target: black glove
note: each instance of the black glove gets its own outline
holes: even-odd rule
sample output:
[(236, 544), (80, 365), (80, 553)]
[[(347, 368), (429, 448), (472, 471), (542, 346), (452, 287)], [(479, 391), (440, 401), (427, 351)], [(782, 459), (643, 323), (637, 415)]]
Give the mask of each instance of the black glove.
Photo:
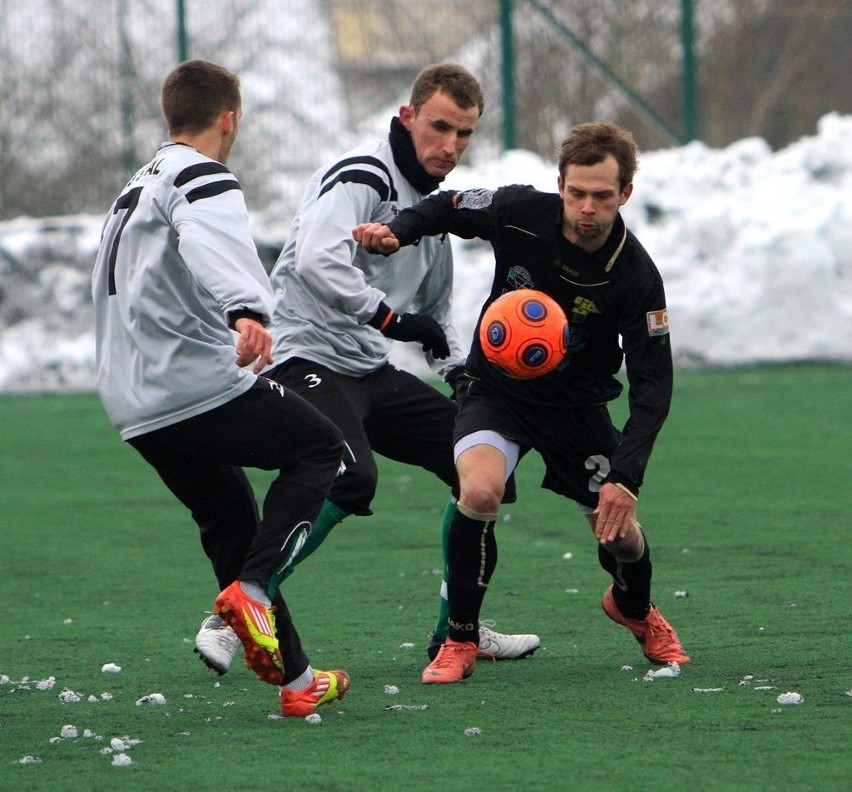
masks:
[(444, 380), (451, 388), (452, 392), (450, 396), (452, 400), (457, 401), (457, 398), (460, 388), (464, 386), (465, 382), (467, 381), (464, 375), (465, 371), (465, 367), (461, 365), (453, 368), (445, 375)]
[(423, 351), (432, 353), (433, 357), (437, 359), (446, 359), (450, 353), (449, 346), (444, 331), (436, 320), (427, 314), (395, 313), (386, 304), (381, 303), (375, 315), (368, 323), (381, 331), (386, 337), (405, 342), (416, 341), (421, 343)]
[(439, 359), (447, 358), (450, 353), (448, 342), (444, 332), (439, 324), (433, 317), (426, 314), (406, 314), (395, 314), (382, 332), (386, 337), (406, 342), (413, 341), (421, 342), (423, 352), (431, 352), (434, 358)]

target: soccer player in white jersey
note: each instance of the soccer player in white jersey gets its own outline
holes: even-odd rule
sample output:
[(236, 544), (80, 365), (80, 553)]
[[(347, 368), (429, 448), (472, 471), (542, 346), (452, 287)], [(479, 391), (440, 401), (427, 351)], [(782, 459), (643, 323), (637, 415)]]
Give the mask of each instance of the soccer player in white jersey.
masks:
[[(376, 454), (429, 470), (456, 492), (457, 484), (451, 441), (457, 406), (451, 399), (417, 377), (388, 363), (393, 339), (420, 343), (432, 370), (452, 386), (463, 369), (466, 354), (451, 323), (453, 264), (449, 239), (425, 239), (422, 245), (409, 247), (390, 264), (354, 245), (350, 231), (355, 224), (372, 221), (385, 222), (436, 189), (468, 147), (485, 103), (477, 79), (460, 65), (445, 63), (426, 67), (414, 81), (409, 102), (401, 107), (386, 136), (345, 153), (318, 169), (310, 179), (271, 279), (277, 298), (271, 327), (276, 366), (264, 373), (307, 399), (343, 431), (345, 471), (337, 477), (296, 564), (314, 552), (337, 523), (351, 515), (368, 515), (377, 484)], [(513, 659), (531, 654), (540, 646), (538, 635), (504, 635), (481, 623), (479, 649), (492, 658)], [(448, 632), (446, 597), (443, 590), (436, 624), (426, 650), (434, 657)], [(394, 516), (398, 524), (388, 542), (406, 534), (406, 513), (402, 504)], [(456, 509), (455, 497), (449, 498), (442, 526), (445, 535)], [(210, 640), (202, 628), (197, 641)]]
[[(198, 523), (204, 551), (210, 559), (221, 591), (210, 618), (228, 624), (245, 649), (246, 663), (262, 680), (277, 685), (284, 716), (306, 716), (320, 705), (344, 697), (350, 679), (344, 671), (316, 671), (309, 665), (278, 586), (315, 520), (341, 463), (343, 445), (340, 430), (304, 399), (258, 373), (271, 362), (271, 336), (265, 328), (275, 307), (271, 287), (253, 243), (243, 191), (225, 164), (237, 137), (242, 113), (238, 76), (215, 64), (196, 60), (183, 63), (164, 80), (161, 103), (170, 138), (122, 190), (106, 217), (92, 278), (98, 390), (108, 414), (121, 436), (143, 456)], [(262, 520), (243, 466), (279, 471), (266, 496)]]
[[(306, 186), (303, 200), (271, 278), (277, 299), (271, 327), (276, 367), (266, 374), (301, 394), (343, 431), (345, 472), (336, 479), (298, 563), (316, 549), (335, 524), (349, 515), (368, 515), (378, 479), (374, 453), (431, 471), (457, 495), (451, 443), (456, 404), (429, 384), (387, 362), (393, 340), (420, 343), (432, 370), (453, 386), (462, 370), (467, 351), (452, 325), (453, 260), (449, 239), (426, 239), (390, 264), (353, 244), (351, 227), (366, 220), (387, 221), (437, 188), (467, 150), (484, 107), (484, 97), (477, 79), (457, 63), (441, 63), (424, 68), (413, 82), (409, 102), (401, 107), (385, 137), (354, 149), (316, 171)], [(480, 626), (480, 650), (503, 660), (531, 655), (539, 646), (538, 635), (502, 635), (484, 624)], [(426, 651), (436, 654), (448, 631), (446, 599), (441, 597), (436, 624)], [(445, 508), (443, 528), (446, 532), (457, 505), (453, 495)], [(398, 510), (397, 536), (406, 534), (405, 509)]]

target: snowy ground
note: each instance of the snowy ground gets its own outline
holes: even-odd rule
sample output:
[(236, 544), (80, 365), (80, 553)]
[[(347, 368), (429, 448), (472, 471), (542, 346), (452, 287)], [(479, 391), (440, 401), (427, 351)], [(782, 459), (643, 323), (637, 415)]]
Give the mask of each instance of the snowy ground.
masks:
[[(821, 120), (817, 133), (775, 153), (760, 139), (746, 139), (718, 151), (699, 144), (642, 154), (632, 197), (624, 209), (625, 220), (655, 259), (666, 281), (673, 347), (679, 365), (739, 365), (748, 363), (816, 360), (852, 362), (852, 116), (828, 115)], [(0, 391), (92, 390), (94, 382), (89, 275), (98, 240), (101, 217), (76, 216), (42, 219), (21, 218), (0, 224)], [(444, 184), (453, 188), (524, 183), (555, 192), (556, 166), (527, 152), (513, 151), (478, 168), (459, 167)], [(492, 272), (490, 250), (484, 243), (454, 240), (457, 263), (455, 314), (462, 337), (469, 337)], [(256, 218), (258, 240), (273, 247), (282, 243), (290, 218)], [(409, 345), (396, 350), (394, 361), (419, 373), (427, 372), (422, 360)]]

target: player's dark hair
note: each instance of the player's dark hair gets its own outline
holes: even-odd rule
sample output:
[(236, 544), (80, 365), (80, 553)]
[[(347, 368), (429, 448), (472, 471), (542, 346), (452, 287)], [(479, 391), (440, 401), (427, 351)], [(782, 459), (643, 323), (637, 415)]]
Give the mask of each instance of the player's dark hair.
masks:
[(209, 127), (222, 111), (239, 111), (241, 104), (240, 83), (238, 77), (221, 66), (201, 60), (190, 60), (181, 64), (170, 73), (164, 82), (162, 90), (162, 106), (165, 122), (170, 134), (196, 134)]
[(420, 72), (412, 87), (410, 104), (417, 112), (433, 94), (439, 91), (449, 94), (460, 108), (465, 109), (477, 106), (481, 117), (484, 110), (484, 94), (478, 81), (473, 75), (460, 65), (453, 63), (443, 63), (427, 67)]
[(558, 157), (558, 170), (560, 175), (564, 177), (567, 166), (571, 164), (588, 166), (602, 162), (608, 155), (612, 155), (618, 163), (620, 188), (624, 190), (632, 181), (637, 168), (637, 149), (635, 141), (630, 132), (612, 123), (586, 123), (575, 126), (561, 144)]

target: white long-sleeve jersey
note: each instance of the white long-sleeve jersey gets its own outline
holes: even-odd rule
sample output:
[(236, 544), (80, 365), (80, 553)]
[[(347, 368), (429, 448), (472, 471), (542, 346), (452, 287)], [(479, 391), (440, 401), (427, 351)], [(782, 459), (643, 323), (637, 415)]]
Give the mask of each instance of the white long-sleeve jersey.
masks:
[(92, 279), (95, 320), (97, 380), (99, 393), (109, 416), (124, 440), (179, 422), (222, 405), (248, 390), (257, 379), (251, 371), (238, 368), (229, 314), (246, 310), (268, 322), (274, 305), (271, 287), (251, 236), (246, 205), (238, 182), (225, 166), (184, 145), (167, 143), (160, 147), (155, 158), (135, 174), (115, 202), (105, 220)]
[(270, 331), (274, 336), (273, 358), (277, 364), (295, 356), (317, 362), (343, 375), (363, 376), (385, 365), (393, 343), (366, 322), (373, 316), (382, 300), (396, 312), (430, 313), (444, 329), (450, 346), (450, 357), (435, 361), (428, 352), (425, 359), (440, 377), (465, 361), (465, 352), (451, 323), (453, 267), (450, 239), (444, 237), (427, 238), (388, 257), (369, 253), (352, 239), (353, 226), (367, 222), (388, 222), (401, 210), (424, 198), (403, 175), (395, 161), (388, 137), (375, 143), (356, 148), (315, 172), (305, 188), (303, 199), (271, 277), (277, 303)]

